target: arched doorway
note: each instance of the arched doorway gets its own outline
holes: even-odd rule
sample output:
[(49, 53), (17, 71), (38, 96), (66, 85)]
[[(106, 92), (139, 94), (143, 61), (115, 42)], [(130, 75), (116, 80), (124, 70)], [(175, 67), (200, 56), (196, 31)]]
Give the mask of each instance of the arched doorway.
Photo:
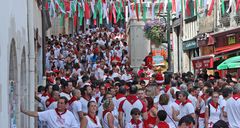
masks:
[[(23, 47), (21, 59), (21, 70), (20, 74), (21, 72), (20, 87), (20, 100), (21, 104), (23, 104), (24, 109), (29, 110), (29, 95), (28, 90), (27, 81), (26, 77), (27, 79), (26, 73), (27, 75), (26, 64), (26, 58), (25, 47)], [(27, 128), (28, 127), (29, 117), (21, 113), (20, 117), (20, 121), (21, 125), (19, 125), (23, 128)]]
[(17, 120), (18, 106), (18, 102), (17, 91), (18, 93), (17, 84), (17, 76), (18, 72), (17, 65), (16, 45), (15, 41), (16, 40), (12, 39), (10, 48), (9, 71), (9, 86), (10, 84), (8, 91), (9, 95), (9, 104), (8, 102), (9, 110), (9, 124), (10, 128), (16, 128), (17, 126)]

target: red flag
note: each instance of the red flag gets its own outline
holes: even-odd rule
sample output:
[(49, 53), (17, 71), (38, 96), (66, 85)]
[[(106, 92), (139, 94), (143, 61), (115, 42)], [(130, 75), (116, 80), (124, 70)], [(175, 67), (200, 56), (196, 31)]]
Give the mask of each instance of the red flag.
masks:
[(139, 18), (138, 7), (138, 3), (136, 3), (136, 13), (137, 19), (139, 22)]
[(114, 17), (113, 21), (114, 19), (114, 24), (116, 24), (117, 23), (116, 18), (116, 9), (112, 3), (112, 5), (113, 11), (112, 9), (113, 13), (113, 19)]
[(207, 15), (210, 16), (213, 10), (214, 6), (214, 0), (212, 0), (211, 5), (210, 3), (210, 7), (208, 11)]
[(69, 17), (68, 16), (68, 12), (70, 11), (70, 1), (64, 1), (65, 11), (66, 13), (65, 18)]
[(238, 11), (240, 2), (240, 0), (237, 0), (236, 11)]
[(172, 12), (176, 12), (176, 1), (174, 0), (172, 0)]
[(87, 19), (90, 19), (90, 9), (87, 1), (86, 0), (84, 5), (85, 7), (85, 11), (84, 15), (86, 16), (83, 16)]
[(112, 6), (110, 6), (109, 9), (109, 22), (112, 23)]
[(160, 16), (161, 11), (163, 10), (164, 4), (162, 1), (159, 6), (159, 12), (158, 12)]
[(46, 2), (45, 7), (47, 11), (49, 8), (48, 2)]
[(189, 6), (190, 0), (187, 0), (186, 3), (186, 15), (189, 16), (191, 15), (190, 4)]
[(75, 14), (74, 15), (74, 27), (78, 26), (77, 25), (78, 12), (78, 5), (77, 7), (78, 3), (76, 6), (76, 10), (77, 9)]

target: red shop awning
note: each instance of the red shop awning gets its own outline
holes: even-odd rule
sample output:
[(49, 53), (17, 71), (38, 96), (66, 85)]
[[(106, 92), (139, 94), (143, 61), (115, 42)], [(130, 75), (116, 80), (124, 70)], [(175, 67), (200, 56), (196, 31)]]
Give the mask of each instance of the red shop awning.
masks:
[(240, 51), (240, 43), (232, 45), (231, 45), (218, 48), (216, 48), (214, 53), (215, 55), (228, 52), (232, 51), (237, 50), (239, 49)]
[(214, 60), (213, 61), (214, 55), (205, 55), (207, 56), (196, 57), (192, 58), (192, 61), (194, 69), (202, 69), (213, 68), (213, 64)]

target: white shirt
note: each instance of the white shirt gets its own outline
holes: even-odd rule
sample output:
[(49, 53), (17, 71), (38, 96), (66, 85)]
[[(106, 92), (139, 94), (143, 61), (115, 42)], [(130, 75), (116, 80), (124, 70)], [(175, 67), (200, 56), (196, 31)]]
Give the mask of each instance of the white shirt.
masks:
[[(107, 112), (104, 116), (102, 120), (102, 122), (103, 128), (109, 128), (109, 126), (107, 116), (110, 112)], [(118, 119), (114, 118), (114, 128), (117, 128), (118, 124), (117, 120)]]
[[(82, 97), (81, 96), (80, 101), (82, 105), (82, 112), (87, 113), (88, 113), (88, 109), (87, 105), (89, 101)], [(96, 102), (95, 98), (92, 97), (90, 100), (91, 101), (95, 101)]]
[(197, 100), (198, 99), (194, 96), (190, 94), (189, 94), (188, 98), (192, 103), (194, 107), (195, 108), (196, 108)]
[(57, 108), (57, 101), (53, 102), (47, 107), (47, 110), (53, 109)]
[(71, 112), (67, 110), (66, 113), (62, 114), (61, 117), (56, 113), (55, 109), (51, 110), (49, 110), (41, 112), (38, 112), (39, 120), (42, 121), (46, 121), (48, 125), (49, 128), (79, 128), (73, 115), (72, 112)]
[(78, 112), (81, 112), (82, 110), (82, 105), (80, 101), (78, 100), (76, 101), (74, 101), (70, 106), (70, 110), (73, 114), (76, 120), (79, 127), (80, 127), (80, 121)]
[(240, 98), (236, 99), (235, 99), (232, 97), (228, 99), (226, 104), (226, 108), (225, 106), (224, 110), (226, 113), (227, 111), (227, 115), (230, 127), (233, 128), (239, 128), (240, 124), (240, 115), (239, 117), (240, 113)]
[[(136, 124), (132, 124), (130, 121), (129, 124), (128, 122), (125, 128), (137, 128), (137, 127)], [(138, 128), (143, 128), (143, 122), (142, 122), (138, 125), (139, 127)]]
[(210, 107), (209, 109), (207, 104), (206, 107), (207, 108), (208, 108), (210, 112), (210, 114), (209, 118), (208, 123), (212, 125), (218, 121), (219, 120), (220, 120), (221, 109), (219, 105), (217, 106), (219, 107), (215, 108), (209, 103), (209, 107)]
[(195, 113), (195, 110), (192, 104), (192, 103), (189, 102), (183, 105), (182, 102), (179, 109), (180, 111), (179, 117), (182, 118), (183, 116)]
[(87, 128), (102, 128), (99, 118), (99, 117), (96, 116), (97, 124), (92, 121), (88, 115), (84, 116), (87, 118)]
[(167, 117), (165, 121), (166, 122), (168, 123), (170, 128), (175, 128), (176, 126), (174, 119), (173, 121), (172, 113), (173, 115), (172, 107), (172, 103), (168, 103), (168, 105), (162, 105), (158, 104), (158, 111), (161, 110), (165, 110), (167, 113)]

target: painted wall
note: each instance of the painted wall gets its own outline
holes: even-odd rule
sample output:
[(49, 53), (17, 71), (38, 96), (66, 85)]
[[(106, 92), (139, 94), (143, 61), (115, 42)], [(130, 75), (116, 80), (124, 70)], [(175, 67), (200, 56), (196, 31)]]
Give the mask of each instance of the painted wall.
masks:
[[(0, 122), (2, 128), (7, 128), (16, 126), (17, 128), (21, 128), (25, 127), (30, 128), (34, 126), (33, 120), (26, 116), (22, 115), (19, 111), (20, 109), (19, 104), (22, 103), (24, 107), (29, 110), (34, 110), (34, 105), (30, 105), (35, 102), (33, 98), (34, 90), (33, 84), (34, 80), (28, 72), (34, 72), (34, 70), (29, 70), (30, 66), (35, 64), (29, 60), (34, 59), (34, 54), (31, 56), (34, 51), (33, 42), (34, 38), (33, 27), (34, 19), (33, 14), (35, 16), (37, 24), (39, 25), (38, 17), (40, 13), (35, 14), (33, 10), (36, 1), (24, 0), (12, 0), (2, 1), (0, 2), (5, 4), (0, 4), (0, 13), (1, 19), (0, 30), (1, 28), (0, 35), (0, 86)], [(31, 26), (31, 31), (27, 28), (29, 23)], [(10, 87), (10, 80), (14, 81), (11, 85)], [(12, 112), (9, 110), (14, 110)]]

